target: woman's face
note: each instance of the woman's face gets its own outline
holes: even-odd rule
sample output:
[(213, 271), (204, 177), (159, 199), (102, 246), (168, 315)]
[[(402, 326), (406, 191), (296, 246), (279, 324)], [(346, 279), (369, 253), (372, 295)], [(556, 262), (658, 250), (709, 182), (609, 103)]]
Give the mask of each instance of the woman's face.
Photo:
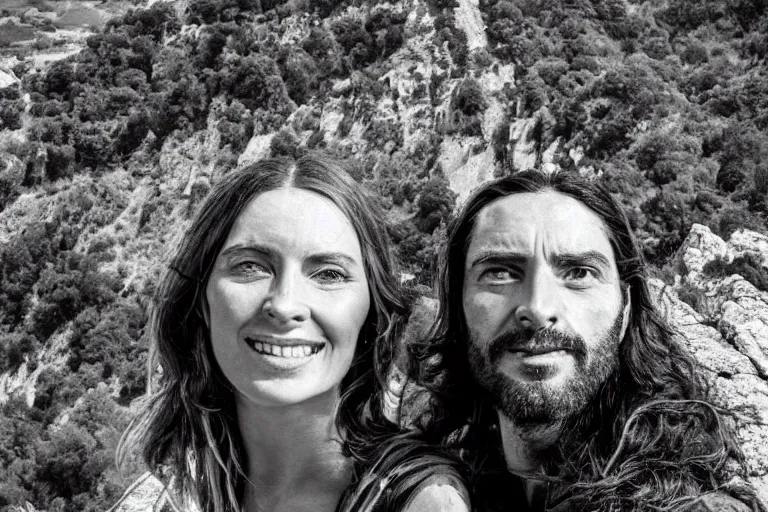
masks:
[(351, 366), (359, 334), (368, 314), (370, 299), (359, 240), (349, 220), (331, 201), (316, 193), (296, 188), (283, 188), (260, 194), (253, 199), (236, 220), (216, 260), (206, 288), (207, 318), (215, 357), (224, 374), (236, 390), (238, 401), (243, 399), (259, 405), (274, 406), (297, 404), (329, 392), (334, 392)]

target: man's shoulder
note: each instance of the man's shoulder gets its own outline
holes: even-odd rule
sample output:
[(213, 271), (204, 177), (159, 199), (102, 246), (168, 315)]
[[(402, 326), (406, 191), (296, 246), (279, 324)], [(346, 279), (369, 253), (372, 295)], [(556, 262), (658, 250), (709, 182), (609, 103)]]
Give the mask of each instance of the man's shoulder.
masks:
[[(682, 504), (679, 503), (675, 510), (683, 510), (686, 512), (754, 512), (751, 507), (738, 499), (723, 492), (712, 492), (700, 496), (689, 502)], [(552, 512), (574, 512), (583, 510), (583, 507), (574, 508), (569, 502), (565, 502), (548, 510)], [(659, 505), (659, 510), (666, 509)], [(625, 510), (625, 508), (620, 508), (620, 510)]]
[(734, 497), (722, 492), (716, 492), (703, 495), (697, 500), (693, 508), (690, 508), (691, 512), (751, 512), (752, 508)]

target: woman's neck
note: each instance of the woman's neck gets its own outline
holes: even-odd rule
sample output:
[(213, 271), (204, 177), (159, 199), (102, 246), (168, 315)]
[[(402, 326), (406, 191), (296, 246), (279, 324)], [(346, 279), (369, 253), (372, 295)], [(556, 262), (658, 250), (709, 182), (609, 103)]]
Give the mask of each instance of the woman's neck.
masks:
[(246, 453), (246, 470), (247, 479), (244, 499), (245, 511), (250, 512), (265, 510), (303, 510), (332, 511), (351, 478), (351, 462), (341, 454), (341, 446), (334, 423), (335, 408), (338, 400), (338, 392), (334, 391), (305, 402), (288, 406), (264, 406), (239, 398), (237, 404), (239, 427)]

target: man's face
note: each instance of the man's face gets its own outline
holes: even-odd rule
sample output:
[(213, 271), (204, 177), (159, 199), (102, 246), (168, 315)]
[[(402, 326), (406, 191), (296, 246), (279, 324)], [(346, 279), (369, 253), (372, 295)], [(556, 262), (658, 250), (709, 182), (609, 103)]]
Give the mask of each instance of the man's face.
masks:
[(499, 411), (518, 423), (548, 423), (571, 416), (581, 410), (596, 393), (617, 366), (618, 346), (623, 333), (623, 297), (614, 255), (604, 225), (597, 215), (577, 200), (553, 190), (536, 193), (520, 193), (501, 198), (487, 205), (479, 214), (472, 232), (465, 263), (463, 290), (463, 311), (469, 334), (469, 361), (475, 380), (489, 393)]

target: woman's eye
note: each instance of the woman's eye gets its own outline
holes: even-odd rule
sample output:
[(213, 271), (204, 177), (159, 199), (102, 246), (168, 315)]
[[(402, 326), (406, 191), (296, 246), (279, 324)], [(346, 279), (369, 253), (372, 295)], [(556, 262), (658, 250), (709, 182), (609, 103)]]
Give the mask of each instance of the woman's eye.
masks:
[(241, 275), (256, 276), (269, 275), (269, 271), (265, 267), (265, 266), (255, 261), (246, 260), (236, 263), (233, 267), (234, 272)]
[(317, 279), (324, 283), (338, 283), (346, 281), (349, 278), (346, 274), (338, 270), (332, 269), (325, 269), (313, 274)]

